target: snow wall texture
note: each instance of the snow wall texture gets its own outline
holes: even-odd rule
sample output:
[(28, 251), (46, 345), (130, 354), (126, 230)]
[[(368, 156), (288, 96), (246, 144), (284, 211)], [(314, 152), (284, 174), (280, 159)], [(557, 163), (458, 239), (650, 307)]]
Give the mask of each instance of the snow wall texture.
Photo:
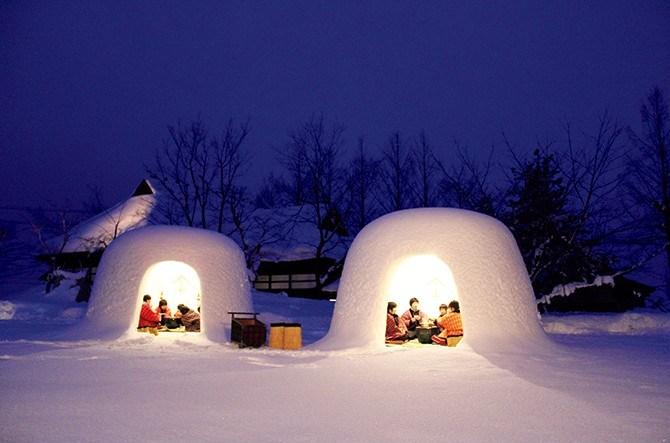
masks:
[(468, 345), (476, 352), (497, 351), (518, 351), (523, 353), (549, 347), (553, 344), (546, 336), (539, 323), (534, 294), (525, 266), (514, 237), (504, 224), (491, 217), (471, 211), (447, 208), (423, 208), (395, 212), (373, 221), (358, 234), (347, 254), (330, 328), (328, 334), (313, 347), (326, 350), (354, 348), (382, 348), (384, 344), (387, 301), (396, 301), (399, 315), (407, 309), (410, 294), (404, 299), (391, 299), (388, 293), (394, 271), (402, 261), (414, 256), (435, 256), (444, 262), (450, 269), (457, 292), (451, 299), (459, 299), (464, 330), (464, 338), (459, 346)]
[[(82, 326), (82, 334), (90, 338), (112, 339), (136, 332), (142, 296), (139, 292), (145, 273), (155, 264), (165, 261), (178, 261), (187, 264), (196, 271), (200, 280), (201, 298), (201, 322), (203, 334), (210, 340), (221, 342), (229, 340), (230, 316), (229, 311), (250, 312), (252, 308), (250, 289), (243, 253), (234, 241), (219, 233), (193, 228), (173, 226), (149, 226), (125, 233), (113, 241), (104, 253), (96, 275), (88, 310)], [(158, 297), (152, 293), (153, 307), (157, 305)]]

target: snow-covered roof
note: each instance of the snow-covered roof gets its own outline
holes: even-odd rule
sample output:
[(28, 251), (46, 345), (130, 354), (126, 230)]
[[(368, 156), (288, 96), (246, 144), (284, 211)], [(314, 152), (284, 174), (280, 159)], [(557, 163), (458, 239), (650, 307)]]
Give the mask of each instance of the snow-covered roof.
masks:
[(52, 239), (49, 243), (52, 250), (65, 253), (76, 252), (92, 252), (106, 247), (117, 237), (127, 231), (147, 225), (156, 202), (156, 192), (147, 179), (143, 180), (138, 186), (130, 198), (95, 216), (80, 223), (70, 230), (67, 237), (62, 236)]
[(375, 220), (359, 233), (348, 252), (339, 286), (333, 317), (328, 335), (315, 346), (324, 349), (383, 347), (387, 302), (396, 301), (399, 314), (406, 310), (410, 297), (418, 296), (422, 309), (430, 310), (453, 299), (460, 300), (462, 320), (465, 334), (461, 345), (468, 345), (477, 351), (526, 350), (551, 346), (540, 326), (531, 283), (513, 235), (502, 223), (486, 215), (464, 210), (445, 208), (425, 208), (395, 212)]
[[(226, 330), (230, 325), (229, 311), (251, 311), (250, 290), (243, 253), (234, 241), (223, 235), (212, 231), (176, 226), (148, 226), (122, 234), (105, 250), (97, 272), (86, 317), (82, 329), (85, 335), (103, 338), (112, 338), (135, 334), (143, 295), (156, 286), (147, 281), (154, 266), (166, 262), (177, 262), (191, 268), (199, 290), (202, 329), (207, 338), (214, 341), (229, 341)], [(153, 305), (157, 304), (160, 294), (153, 293), (152, 297)]]

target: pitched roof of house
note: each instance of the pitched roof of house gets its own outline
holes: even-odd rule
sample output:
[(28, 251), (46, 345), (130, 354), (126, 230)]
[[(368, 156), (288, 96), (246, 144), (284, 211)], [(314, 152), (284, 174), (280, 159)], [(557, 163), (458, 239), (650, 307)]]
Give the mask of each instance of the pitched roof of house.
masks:
[(152, 211), (156, 203), (156, 192), (148, 180), (144, 179), (137, 187), (130, 198), (80, 223), (70, 230), (67, 235), (54, 238), (49, 241), (50, 248), (57, 253), (92, 252), (104, 248), (115, 238), (124, 232), (147, 225)]

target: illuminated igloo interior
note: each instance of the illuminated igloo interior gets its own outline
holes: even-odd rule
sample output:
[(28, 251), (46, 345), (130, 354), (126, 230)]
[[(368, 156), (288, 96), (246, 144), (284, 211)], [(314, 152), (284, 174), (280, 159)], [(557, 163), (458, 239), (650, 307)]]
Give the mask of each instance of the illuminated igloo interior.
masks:
[(209, 339), (215, 341), (229, 341), (230, 318), (229, 311), (251, 311), (252, 306), (249, 285), (243, 253), (233, 240), (215, 232), (192, 228), (172, 226), (150, 226), (126, 233), (114, 240), (104, 253), (96, 275), (88, 310), (82, 328), (86, 335), (103, 338), (130, 337), (140, 334), (136, 331), (143, 294), (150, 294), (154, 308), (162, 296), (166, 299), (171, 310), (175, 312), (177, 304), (182, 303), (193, 309), (201, 308), (201, 331)]
[(395, 212), (379, 218), (364, 228), (355, 239), (347, 255), (329, 332), (315, 347), (322, 349), (379, 348), (384, 347), (384, 339), (387, 301), (395, 301), (398, 305), (398, 315), (407, 310), (410, 297), (418, 297), (422, 310), (432, 317), (436, 316), (439, 304), (455, 300), (460, 302), (465, 337), (459, 346), (465, 345), (478, 352), (495, 351), (527, 351), (551, 345), (539, 323), (532, 286), (513, 235), (501, 222), (488, 216), (470, 211), (448, 208), (423, 208)]
[(152, 305), (157, 306), (159, 299), (163, 298), (168, 302), (168, 306), (172, 313), (175, 313), (179, 304), (183, 304), (195, 310), (200, 307), (201, 301), (201, 294), (200, 279), (197, 272), (190, 266), (183, 262), (172, 260), (159, 262), (153, 265), (145, 272), (140, 285), (139, 293), (152, 295)]

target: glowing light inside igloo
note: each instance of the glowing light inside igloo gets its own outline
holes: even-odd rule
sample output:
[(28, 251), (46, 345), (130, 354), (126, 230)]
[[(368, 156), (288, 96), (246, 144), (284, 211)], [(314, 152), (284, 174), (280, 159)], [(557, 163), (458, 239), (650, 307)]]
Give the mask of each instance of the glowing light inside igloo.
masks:
[(409, 308), (409, 300), (415, 296), (420, 302), (420, 309), (433, 319), (439, 315), (439, 304), (447, 304), (452, 300), (458, 300), (458, 294), (451, 270), (442, 260), (433, 255), (417, 255), (401, 259), (396, 265), (391, 267), (387, 278), (388, 284), (386, 292), (386, 300), (398, 303), (398, 314), (401, 314)]
[(164, 261), (152, 265), (145, 273), (141, 283), (138, 298), (141, 304), (141, 298), (144, 294), (148, 294), (152, 296), (152, 306), (157, 306), (159, 300), (162, 298), (168, 302), (168, 306), (173, 313), (176, 312), (177, 305), (183, 304), (194, 310), (200, 307), (201, 301), (201, 293), (200, 280), (196, 271), (190, 266), (185, 263), (177, 261)]

